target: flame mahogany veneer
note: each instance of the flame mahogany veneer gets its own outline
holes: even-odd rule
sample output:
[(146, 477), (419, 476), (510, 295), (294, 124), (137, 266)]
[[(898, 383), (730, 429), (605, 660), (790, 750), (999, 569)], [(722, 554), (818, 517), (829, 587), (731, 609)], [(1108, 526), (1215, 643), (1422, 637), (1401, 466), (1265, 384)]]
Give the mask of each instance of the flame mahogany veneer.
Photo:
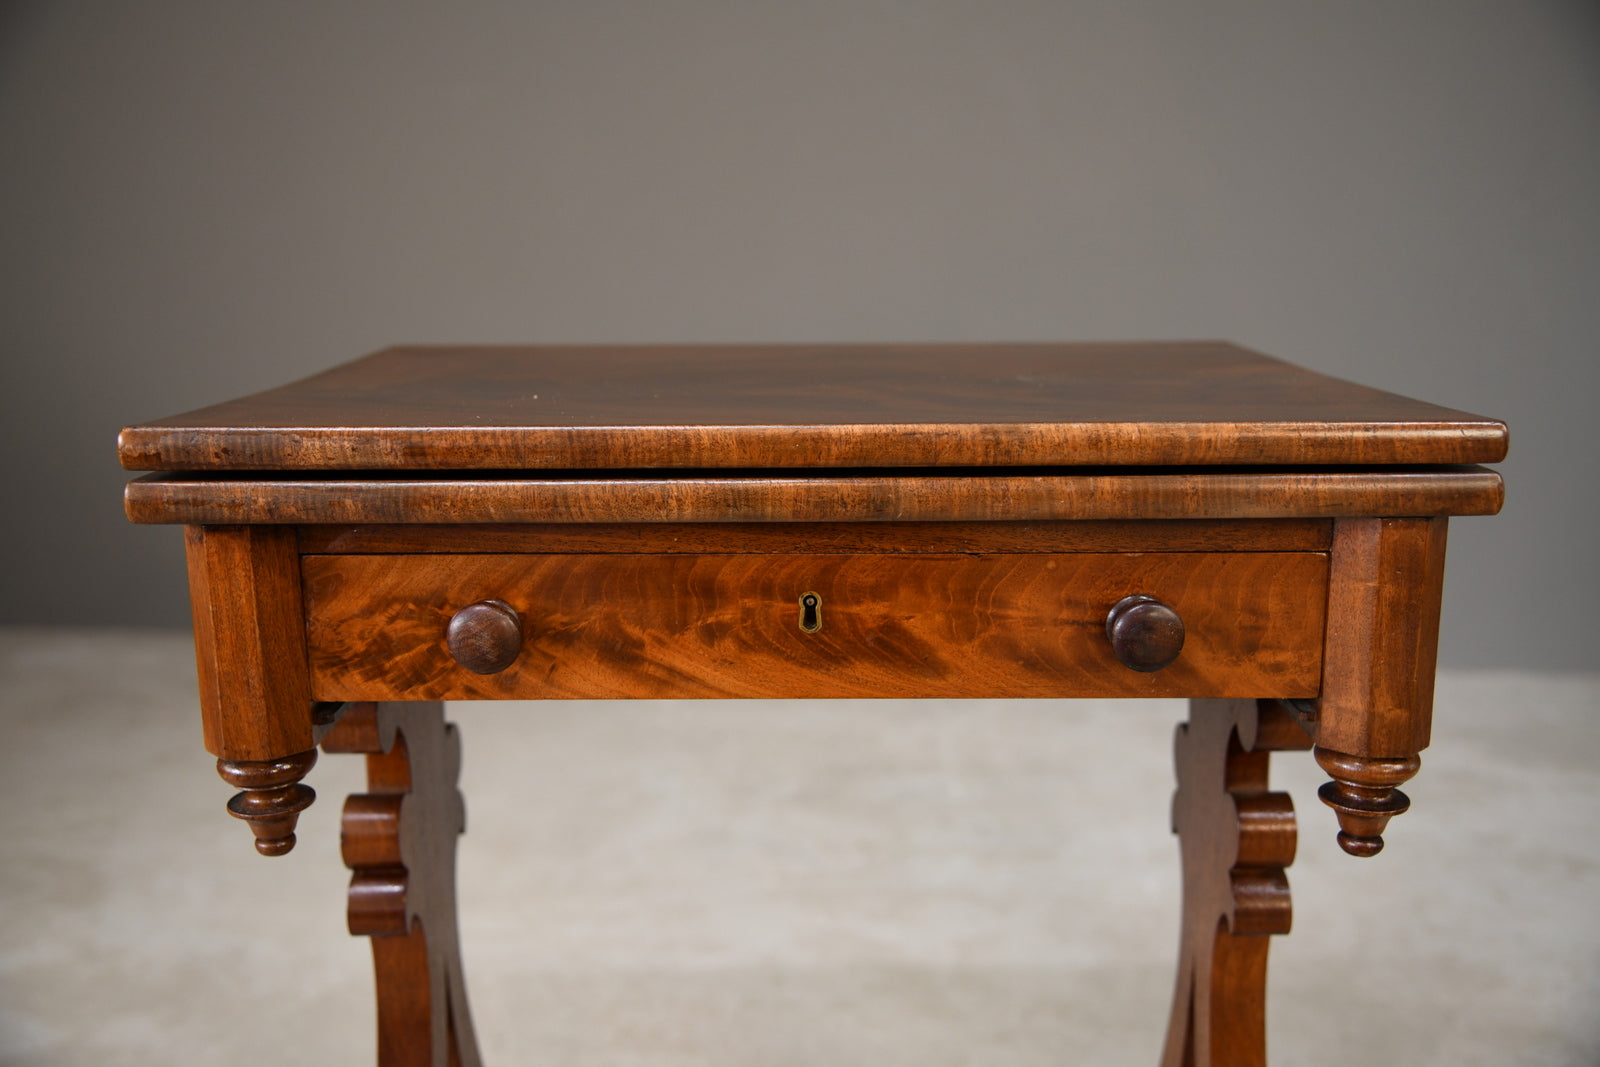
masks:
[[(1059, 553), (754, 555), (674, 554), (305, 556), (302, 564), (312, 695), (317, 700), (423, 700), (576, 698), (831, 697), (1317, 696), (1320, 681), (1328, 556), (1320, 553), (1164, 553), (1154, 554)], [(1133, 672), (1118, 662), (1105, 633), (1107, 609), (1135, 587), (1173, 606), (1190, 633), (1177, 662), (1156, 673)], [(439, 639), (455, 613), (489, 596), (509, 604), (523, 620), (520, 652), (506, 669), (485, 675), (457, 662)], [(820, 596), (821, 625), (813, 634), (802, 630), (800, 597), (809, 592)]]

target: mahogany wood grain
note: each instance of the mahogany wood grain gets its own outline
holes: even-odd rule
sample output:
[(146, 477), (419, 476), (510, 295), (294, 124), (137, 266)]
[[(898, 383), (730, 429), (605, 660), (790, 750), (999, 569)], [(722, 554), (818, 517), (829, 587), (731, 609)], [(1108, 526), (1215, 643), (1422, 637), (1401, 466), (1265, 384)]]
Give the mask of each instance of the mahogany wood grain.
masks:
[(502, 671), (512, 663), (520, 652), (522, 641), (521, 621), (515, 610), (501, 600), (489, 599), (470, 604), (456, 611), (446, 628), (446, 646), (452, 658), (462, 667), (479, 674), (494, 674)]
[(118, 452), (125, 467), (144, 470), (405, 469), (831, 468), (863, 466), (1000, 466), (1022, 464), (1405, 464), (1497, 462), (1506, 452), (1506, 430), (1498, 422), (1334, 379), (1223, 342), (887, 346), (423, 347), (389, 349), (276, 390), (122, 431)]
[(1341, 848), (1351, 855), (1366, 858), (1376, 855), (1384, 847), (1383, 834), (1390, 819), (1409, 810), (1410, 800), (1398, 787), (1419, 772), (1421, 761), (1417, 755), (1387, 758), (1351, 755), (1334, 751), (1320, 745), (1315, 748), (1316, 761), (1332, 778), (1320, 787), (1318, 797), (1336, 813), (1340, 829), (1336, 839)]
[(240, 790), (227, 804), (229, 814), (246, 822), (254, 836), (256, 850), (263, 856), (280, 856), (292, 850), (296, 842), (295, 830), (300, 813), (315, 800), (315, 792), (301, 781), (316, 763), (317, 753), (314, 749), (273, 760), (251, 761), (217, 760), (217, 770), (220, 777)]
[(1263, 520), (1199, 520), (952, 523), (816, 523), (594, 524), (307, 526), (299, 529), (299, 547), (306, 554), (413, 553), (417, 554), (643, 552), (674, 553), (850, 553), (957, 552), (1328, 551), (1333, 540), (1331, 519), (1267, 519)]
[(228, 761), (270, 761), (314, 748), (297, 541), (291, 528), (266, 526), (192, 526), (185, 530), (205, 747), (215, 756)]
[(455, 726), (444, 722), (440, 704), (361, 704), (353, 705), (323, 741), (325, 751), (367, 754), (368, 791), (348, 797), (342, 820), (342, 853), (353, 873), (347, 902), (350, 933), (370, 937), (377, 983), (378, 1067), (481, 1067), (463, 977), (456, 913), (455, 861), (457, 836), (465, 830), (465, 807), (457, 786), (461, 762), (460, 736)]
[[(1499, 475), (1474, 465), (1504, 458), (1504, 424), (1325, 377), (1223, 342), (1071, 345), (405, 348), (387, 350), (279, 389), (122, 431), (118, 454), (128, 469), (164, 471), (130, 483), (124, 505), (133, 522), (186, 524), (205, 740), (265, 854), (288, 851), (316, 749), (368, 752), (369, 793), (351, 799), (344, 822), (352, 931), (374, 938), (382, 1067), (477, 1067), (455, 927), (454, 848), (463, 825), (457, 737), (435, 705), (362, 702), (505, 697), (1184, 696), (1197, 698), (1180, 733), (1174, 818), (1185, 868), (1182, 948), (1164, 1067), (1262, 1067), (1267, 937), (1290, 927), (1286, 868), (1296, 851), (1293, 805), (1267, 788), (1267, 752), (1315, 744), (1345, 851), (1372, 856), (1429, 739), (1447, 515), (1494, 514), (1504, 499)], [(1111, 606), (1137, 593), (1172, 607), (1154, 643), (1124, 633), (1121, 664), (1106, 627)]]
[(1336, 522), (1330, 564), (1329, 614), (1324, 657), (1325, 675), (1318, 707), (1318, 744), (1350, 755), (1388, 757), (1415, 755), (1429, 744), (1448, 520), (1441, 518), (1363, 518)]
[(1450, 467), (1360, 471), (1329, 470), (1142, 472), (994, 472), (986, 474), (682, 475), (673, 477), (483, 476), (360, 478), (332, 481), (314, 478), (177, 475), (146, 476), (127, 485), (124, 504), (129, 519), (139, 523), (359, 524), (370, 523), (601, 523), (978, 521), (1304, 518), (1492, 514), (1502, 505), (1501, 476), (1483, 467)]
[(1105, 623), (1106, 633), (1116, 658), (1128, 668), (1143, 672), (1162, 670), (1175, 660), (1181, 652), (1186, 639), (1185, 626), (1179, 613), (1156, 598), (1145, 594), (1131, 594), (1112, 606)]
[(1421, 762), (1417, 756), (1429, 743), (1448, 519), (1438, 518), (1363, 518), (1336, 521), (1334, 529), (1322, 691), (1316, 703), (1317, 759), (1332, 778), (1318, 794), (1336, 813), (1340, 827), (1336, 841), (1349, 854), (1369, 858), (1384, 848), (1382, 834), (1391, 818), (1409, 809), (1409, 799), (1396, 787), (1416, 774)]
[[(736, 697), (1001, 697), (1240, 695), (1309, 697), (1317, 693), (1327, 573), (1322, 553), (1235, 554), (744, 555), (306, 556), (303, 561), (313, 691), (322, 700)], [(1119, 664), (1104, 631), (1108, 610), (1130, 592), (1154, 595), (1183, 615), (1188, 635), (1182, 654), (1168, 668), (1151, 674)], [(445, 633), (454, 611), (485, 598), (506, 601), (523, 620), (522, 654), (504, 672), (481, 676), (456, 664), (446, 648)], [(800, 631), (799, 596), (819, 593), (824, 626), (814, 635)]]
[(1173, 804), (1173, 830), (1179, 835), (1183, 869), (1183, 916), (1177, 981), (1162, 1067), (1265, 1067), (1266, 968), (1270, 935), (1290, 932), (1292, 908), (1285, 868), (1293, 862), (1298, 841), (1293, 803), (1287, 794), (1268, 790), (1270, 752), (1310, 748), (1311, 741), (1290, 712), (1271, 700), (1192, 700), (1188, 722), (1179, 727), (1174, 741), (1178, 788)]

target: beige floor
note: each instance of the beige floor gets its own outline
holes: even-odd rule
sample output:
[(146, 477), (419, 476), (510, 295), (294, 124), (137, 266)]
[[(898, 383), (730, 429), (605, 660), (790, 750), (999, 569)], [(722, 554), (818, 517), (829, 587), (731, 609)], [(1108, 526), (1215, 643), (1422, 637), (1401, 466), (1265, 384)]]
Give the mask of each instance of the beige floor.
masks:
[[(1167, 831), (1170, 732), (1182, 705), (1126, 702), (763, 703), (452, 705), (465, 734), (470, 830), (462, 845), (463, 934), (480, 1041), (491, 1065), (1002, 1066), (1155, 1064), (1167, 1007), (1176, 919), (1176, 846)], [(358, 760), (327, 757), (311, 778), (323, 796), (302, 822), (300, 849), (282, 861), (256, 858), (200, 745), (186, 636), (144, 633), (0, 630), (0, 782), (0, 1065), (370, 1063), (373, 1045), (366, 945), (344, 935), (336, 823), (341, 795), (359, 786)], [(1294, 793), (1304, 824), (1294, 883), (1298, 930), (1272, 949), (1271, 1044), (1274, 1064), (1584, 1065), (1600, 1060), (1600, 678), (1447, 673), (1440, 682), (1437, 741), (1380, 858), (1357, 862), (1336, 850), (1331, 817), (1313, 798), (1319, 775), (1305, 754), (1279, 756), (1277, 782)]]

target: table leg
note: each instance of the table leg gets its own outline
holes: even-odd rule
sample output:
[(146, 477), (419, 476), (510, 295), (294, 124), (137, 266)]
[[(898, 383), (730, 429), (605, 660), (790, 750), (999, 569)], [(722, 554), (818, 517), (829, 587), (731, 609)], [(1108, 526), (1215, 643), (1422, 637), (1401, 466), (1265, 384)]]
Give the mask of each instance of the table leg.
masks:
[(455, 882), (455, 840), (465, 827), (464, 803), (456, 785), (461, 759), (459, 735), (454, 725), (445, 723), (440, 703), (363, 703), (352, 705), (322, 741), (326, 752), (367, 753), (368, 792), (349, 796), (342, 817), (343, 858), (353, 872), (348, 901), (348, 921), (351, 934), (371, 937), (376, 977), (379, 1067), (480, 1067), (465, 990), (456, 919)]
[(1289, 932), (1292, 912), (1285, 868), (1292, 863), (1297, 843), (1293, 802), (1287, 794), (1267, 790), (1270, 751), (1310, 748), (1312, 743), (1291, 712), (1272, 700), (1192, 700), (1188, 722), (1178, 727), (1174, 746), (1178, 788), (1174, 798), (1173, 824), (1182, 852), (1184, 906), (1177, 980), (1162, 1067), (1263, 1067), (1265, 1063), (1265, 985), (1269, 935)]

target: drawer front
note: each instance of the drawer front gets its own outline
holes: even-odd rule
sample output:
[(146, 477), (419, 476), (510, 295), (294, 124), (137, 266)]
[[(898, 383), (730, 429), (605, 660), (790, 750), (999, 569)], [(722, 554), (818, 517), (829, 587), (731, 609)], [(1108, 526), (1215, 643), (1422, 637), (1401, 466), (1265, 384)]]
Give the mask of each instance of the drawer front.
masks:
[[(905, 555), (686, 555), (613, 553), (558, 555), (309, 555), (302, 560), (313, 693), (318, 700), (761, 697), (1313, 697), (1319, 691), (1328, 557), (1316, 552), (1209, 553)], [(1150, 674), (1128, 669), (1117, 660), (1106, 634), (1107, 611), (1130, 593), (1151, 595), (1179, 612), (1187, 635), (1175, 662)], [(446, 629), (458, 610), (491, 598), (509, 604), (520, 618), (523, 644), (509, 668), (479, 675), (457, 664), (447, 647)], [(806, 593), (816, 597), (814, 610), (801, 605)]]

